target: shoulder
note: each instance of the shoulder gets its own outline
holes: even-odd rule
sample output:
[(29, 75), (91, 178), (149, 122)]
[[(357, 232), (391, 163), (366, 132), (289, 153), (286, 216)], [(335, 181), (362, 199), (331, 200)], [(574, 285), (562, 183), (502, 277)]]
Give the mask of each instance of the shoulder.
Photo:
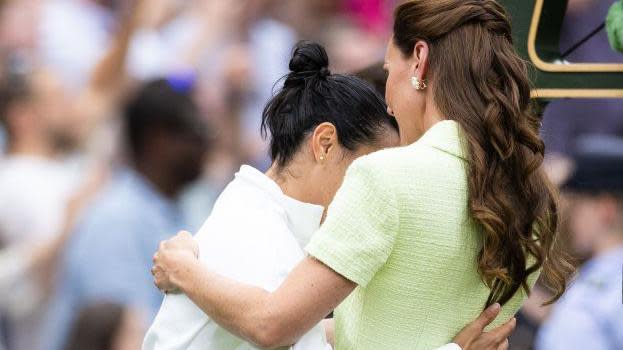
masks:
[(141, 220), (137, 215), (141, 213), (139, 201), (118, 188), (113, 183), (95, 197), (91, 204), (85, 210), (80, 224), (101, 224), (102, 222), (110, 224), (115, 224), (128, 223)]
[[(382, 182), (385, 175), (392, 173), (399, 169), (404, 165), (404, 161), (409, 158), (408, 152), (405, 152), (405, 147), (398, 147), (380, 150), (360, 157), (351, 164), (348, 170), (347, 175), (355, 173), (377, 179)], [(387, 181), (391, 181), (388, 178)]]
[[(76, 223), (71, 243), (81, 249), (98, 249), (106, 244), (128, 247), (137, 242), (142, 242), (145, 238), (145, 233), (152, 229), (153, 213), (142, 199), (128, 192), (126, 188), (113, 179), (82, 211)], [(118, 244), (123, 241), (127, 244)]]
[(228, 184), (215, 203), (211, 213), (195, 236), (201, 246), (212, 250), (235, 246), (240, 251), (245, 250), (257, 250), (258, 245), (262, 245), (268, 242), (277, 242), (280, 236), (290, 234), (287, 224), (287, 216), (283, 207), (271, 198), (269, 194), (256, 187), (250, 185), (240, 180), (236, 179)]
[(440, 163), (440, 161), (447, 160), (453, 161), (459, 163), (463, 160), (455, 155), (454, 155), (436, 147), (432, 146), (425, 142), (418, 141), (410, 145), (384, 149), (361, 157), (352, 164), (361, 163), (372, 167), (376, 166), (380, 169), (386, 169), (390, 171), (399, 169), (405, 166), (428, 166)]
[(224, 189), (217, 199), (210, 215), (206, 223), (211, 220), (220, 222), (218, 226), (225, 225), (231, 228), (259, 224), (269, 224), (277, 222), (283, 222), (286, 215), (284, 208), (265, 191), (240, 179), (234, 179)]
[(348, 170), (347, 174), (362, 174), (382, 184), (389, 185), (403, 182), (416, 183), (421, 179), (434, 180), (442, 180), (453, 174), (460, 177), (465, 175), (466, 164), (462, 159), (423, 143), (417, 142), (408, 146), (385, 149), (359, 158), (352, 163)]

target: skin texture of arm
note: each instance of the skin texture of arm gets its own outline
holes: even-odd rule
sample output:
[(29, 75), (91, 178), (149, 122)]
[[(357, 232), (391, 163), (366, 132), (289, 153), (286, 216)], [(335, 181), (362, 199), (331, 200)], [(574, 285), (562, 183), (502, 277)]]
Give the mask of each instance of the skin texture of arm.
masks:
[[(289, 275), (285, 282), (273, 293), (235, 281), (212, 272), (204, 267), (197, 258), (198, 248), (189, 232), (182, 232), (174, 238), (161, 243), (159, 251), (154, 255), (154, 266), (152, 270), (156, 285), (164, 291), (172, 291), (178, 289), (183, 292), (211, 318), (229, 331), (263, 348), (271, 348), (290, 345), (320, 321), (354, 290), (356, 284), (346, 279), (322, 263), (309, 257), (302, 261)], [(508, 349), (508, 338), (515, 328), (515, 318), (510, 320), (492, 331), (484, 332), (485, 327), (495, 320), (502, 308), (496, 303), (482, 312), (476, 319), (464, 327), (452, 340), (464, 350), (501, 350)], [(332, 338), (332, 322), (324, 320), (330, 343)]]
[(285, 282), (274, 292), (270, 293), (263, 289), (236, 282), (205, 269), (191, 253), (177, 273), (171, 275), (173, 283), (214, 320), (229, 331), (263, 348), (271, 348), (290, 345), (321, 321), (355, 289), (356, 285), (313, 258), (306, 258), (291, 272)]

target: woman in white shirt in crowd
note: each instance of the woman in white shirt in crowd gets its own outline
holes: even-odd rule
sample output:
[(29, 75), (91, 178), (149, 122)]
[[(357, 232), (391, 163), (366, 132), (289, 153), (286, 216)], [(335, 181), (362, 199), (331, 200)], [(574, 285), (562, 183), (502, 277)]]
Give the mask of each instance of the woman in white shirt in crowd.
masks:
[[(300, 42), (295, 49), (289, 65), (291, 71), (285, 79), (283, 89), (266, 105), (262, 118), (262, 132), (271, 134), (270, 151), (274, 163), (265, 174), (249, 166), (243, 166), (217, 200), (211, 214), (195, 237), (199, 259), (211, 269), (225, 276), (272, 291), (278, 288), (291, 270), (305, 257), (303, 248), (320, 225), (326, 209), (342, 182), (346, 169), (356, 158), (380, 149), (399, 145), (399, 136), (397, 123), (388, 113), (382, 98), (366, 83), (355, 77), (329, 73), (328, 60), (324, 47), (310, 42)], [(268, 345), (248, 343), (214, 322), (184, 294), (167, 294), (159, 311), (143, 342), (143, 350), (203, 349), (226, 350), (254, 349)], [(494, 306), (486, 311), (455, 338), (465, 345), (475, 346), (479, 349), (497, 349), (513, 327), (508, 324), (490, 333), (482, 333), (483, 327), (498, 314)], [(291, 348), (298, 350), (320, 350), (331, 349), (332, 323), (326, 320), (301, 337)], [(456, 349), (456, 344), (448, 344), (447, 349)]]

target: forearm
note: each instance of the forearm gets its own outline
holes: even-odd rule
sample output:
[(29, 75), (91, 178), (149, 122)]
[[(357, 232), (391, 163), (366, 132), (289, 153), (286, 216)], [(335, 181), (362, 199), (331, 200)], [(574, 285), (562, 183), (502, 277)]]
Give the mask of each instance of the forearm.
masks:
[(279, 335), (275, 333), (278, 326), (275, 322), (276, 312), (268, 307), (268, 301), (270, 297), (270, 293), (262, 289), (234, 281), (210, 271), (197, 260), (196, 263), (190, 264), (179, 271), (174, 282), (182, 291), (213, 320), (232, 333), (261, 347), (275, 347), (294, 343), (296, 339), (281, 339), (280, 343), (275, 340)]
[(290, 345), (315, 326), (345, 298), (352, 292), (356, 285), (314, 259), (307, 258), (291, 271), (288, 277), (276, 291), (270, 293), (262, 289), (233, 281), (208, 270), (196, 260), (191, 263), (181, 264), (172, 275), (172, 282), (216, 322), (231, 332), (253, 343), (266, 348)]
[(95, 67), (91, 77), (89, 88), (95, 91), (104, 91), (113, 87), (120, 85), (126, 76), (126, 60), (132, 36), (137, 26), (137, 10), (140, 10), (140, 6), (137, 6), (132, 13), (126, 14), (121, 23), (117, 34), (113, 39), (109, 49)]

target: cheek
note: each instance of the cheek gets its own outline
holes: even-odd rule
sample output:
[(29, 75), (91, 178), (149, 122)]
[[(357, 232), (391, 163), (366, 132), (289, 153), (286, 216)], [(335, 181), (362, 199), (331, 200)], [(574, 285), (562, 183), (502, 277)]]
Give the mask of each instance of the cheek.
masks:
[(388, 76), (386, 83), (386, 91), (385, 96), (386, 102), (389, 108), (394, 109), (393, 105), (395, 100), (396, 90), (397, 90), (396, 85), (397, 81), (396, 80), (395, 74), (390, 73)]
[(386, 95), (387, 102), (394, 112), (394, 117), (403, 109), (405, 104), (411, 96), (412, 87), (408, 79), (405, 78), (405, 73), (396, 73), (389, 76), (387, 83), (387, 91)]

